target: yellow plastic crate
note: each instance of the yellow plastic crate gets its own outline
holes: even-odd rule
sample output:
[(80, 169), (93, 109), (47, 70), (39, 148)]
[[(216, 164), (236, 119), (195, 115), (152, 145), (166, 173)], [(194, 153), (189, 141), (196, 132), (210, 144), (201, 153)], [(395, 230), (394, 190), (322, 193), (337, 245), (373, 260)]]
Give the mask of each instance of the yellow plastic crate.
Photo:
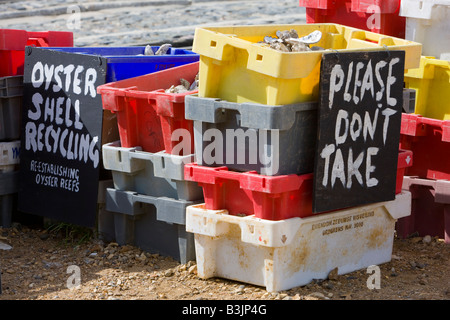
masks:
[(419, 114), (425, 117), (441, 120), (450, 120), (450, 61), (444, 60), (439, 60), (432, 57), (422, 56), (420, 62), (420, 67), (415, 69), (411, 69), (406, 72), (404, 80), (406, 89), (407, 88), (416, 90), (416, 97), (415, 114)]
[[(192, 51), (200, 54), (200, 75), (199, 97), (218, 98), (232, 102), (251, 102), (272, 105), (280, 105), (318, 100), (319, 88), (320, 62), (323, 53), (335, 50), (339, 52), (383, 50), (404, 50), (406, 54), (405, 69), (418, 68), (420, 61), (422, 45), (419, 43), (336, 24), (313, 24), (287, 25), (264, 25), (196, 28)], [(295, 29), (300, 37), (307, 35), (316, 30), (321, 30), (323, 39), (316, 44), (326, 50), (291, 53), (281, 52), (257, 43), (267, 36), (276, 37), (276, 30), (290, 30)]]

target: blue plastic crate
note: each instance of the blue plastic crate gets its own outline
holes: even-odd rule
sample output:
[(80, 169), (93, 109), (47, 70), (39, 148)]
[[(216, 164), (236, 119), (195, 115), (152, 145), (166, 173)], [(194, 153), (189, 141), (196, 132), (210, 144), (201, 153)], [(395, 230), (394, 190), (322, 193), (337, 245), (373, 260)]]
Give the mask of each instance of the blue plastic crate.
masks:
[[(49, 47), (45, 49), (77, 54), (97, 55), (107, 59), (107, 69), (106, 82), (112, 82), (135, 77), (182, 65), (199, 61), (199, 55), (189, 50), (171, 47), (165, 55), (151, 56), (144, 56), (145, 46), (137, 46), (135, 47)], [(154, 53), (160, 48), (157, 46), (151, 46)]]

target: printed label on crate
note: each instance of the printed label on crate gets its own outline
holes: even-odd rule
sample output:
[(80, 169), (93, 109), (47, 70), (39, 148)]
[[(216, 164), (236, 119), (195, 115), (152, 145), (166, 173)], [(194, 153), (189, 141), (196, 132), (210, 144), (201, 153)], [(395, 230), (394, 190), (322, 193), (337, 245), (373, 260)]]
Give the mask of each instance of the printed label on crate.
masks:
[(316, 213), (395, 199), (395, 192), (403, 97), (404, 63), (405, 51), (376, 51), (372, 52), (332, 53), (323, 55), (321, 67), (319, 113), (319, 130), (314, 169), (313, 211)]
[(105, 58), (89, 55), (67, 53), (28, 47), (25, 59), (21, 154), (20, 165), (19, 210), (51, 218), (59, 221), (94, 227), (96, 218), (99, 170), (101, 164), (102, 118), (103, 114), (101, 98), (96, 91), (97, 86), (105, 83), (107, 62)]

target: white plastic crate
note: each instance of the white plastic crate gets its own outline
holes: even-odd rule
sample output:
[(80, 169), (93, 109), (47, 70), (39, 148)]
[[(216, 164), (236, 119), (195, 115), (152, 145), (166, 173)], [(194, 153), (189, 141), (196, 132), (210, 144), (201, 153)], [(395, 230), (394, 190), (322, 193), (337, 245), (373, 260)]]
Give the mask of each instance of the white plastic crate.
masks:
[(449, 34), (450, 26), (450, 0), (401, 0), (400, 16), (406, 17), (405, 39), (412, 41), (422, 43), (422, 54), (426, 56), (432, 56), (438, 59), (445, 60), (450, 60), (450, 38)]
[(338, 274), (343, 274), (391, 261), (396, 219), (410, 215), (411, 209), (411, 194), (407, 191), (403, 191), (392, 201), (377, 203), (305, 218), (295, 218), (278, 221), (264, 220), (249, 216), (242, 217), (228, 214), (226, 210), (206, 210), (203, 205), (194, 205), (187, 208), (186, 230), (195, 234), (195, 246), (198, 276), (204, 278), (219, 277), (266, 287), (269, 292), (285, 290), (308, 284), (314, 279), (326, 279), (331, 270), (338, 268)]

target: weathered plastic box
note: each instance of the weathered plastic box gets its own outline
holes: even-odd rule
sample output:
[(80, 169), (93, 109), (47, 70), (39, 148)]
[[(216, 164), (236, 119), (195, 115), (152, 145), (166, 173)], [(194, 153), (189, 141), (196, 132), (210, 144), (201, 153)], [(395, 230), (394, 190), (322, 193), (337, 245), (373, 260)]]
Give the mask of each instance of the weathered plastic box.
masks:
[(186, 230), (195, 234), (195, 245), (198, 276), (205, 279), (217, 277), (243, 282), (265, 287), (268, 292), (286, 290), (308, 284), (314, 279), (326, 279), (332, 269), (338, 268), (338, 274), (344, 274), (371, 266), (389, 262), (391, 259), (396, 219), (410, 215), (411, 203), (411, 194), (404, 190), (392, 201), (373, 204), (305, 218), (294, 218), (278, 221), (268, 221), (250, 216), (242, 217), (229, 215), (226, 210), (206, 210), (202, 204), (187, 207)]
[(415, 177), (411, 177), (405, 176), (403, 183), (403, 189), (409, 191), (412, 196), (412, 202), (411, 215), (398, 220), (396, 227), (398, 237), (405, 238), (417, 232), (419, 236), (424, 236), (429, 235), (433, 237), (437, 236), (444, 239), (445, 243), (450, 243), (450, 180), (441, 180), (423, 179)]
[(450, 120), (439, 120), (425, 117), (415, 114), (407, 114), (403, 113), (402, 116), (400, 142), (400, 148), (412, 151), (414, 156), (414, 162), (412, 166), (406, 168), (405, 175), (410, 176), (415, 176), (427, 179), (446, 179), (450, 180), (450, 167), (449, 163), (450, 155)]
[(246, 103), (234, 103), (212, 98), (201, 98), (195, 95), (185, 97), (186, 119), (194, 120), (194, 141), (196, 160), (199, 165), (214, 166), (226, 166), (232, 170), (243, 171), (255, 171), (262, 174), (271, 176), (278, 175), (311, 173), (314, 168), (314, 159), (317, 131), (317, 103), (301, 103), (282, 106), (270, 106), (262, 104)]
[(164, 152), (152, 153), (141, 151), (141, 147), (127, 148), (123, 148), (119, 141), (102, 145), (103, 165), (106, 170), (111, 170), (115, 189), (123, 191), (133, 191), (145, 195), (157, 197), (163, 196), (176, 199), (191, 200), (198, 200), (203, 198), (202, 189), (194, 182), (185, 180), (184, 175), (184, 167), (186, 163), (190, 163), (194, 161), (194, 155), (178, 156), (168, 154)]
[[(422, 45), (419, 43), (336, 24), (263, 25), (215, 27), (196, 28), (192, 50), (200, 55), (200, 78), (199, 97), (219, 98), (231, 102), (251, 102), (272, 105), (281, 105), (312, 101), (318, 101), (319, 93), (320, 64), (323, 54), (332, 50), (339, 52), (347, 52), (383, 50), (405, 50), (405, 69), (418, 68), (420, 60)], [(276, 37), (276, 31), (295, 29), (300, 37), (307, 35), (316, 30), (322, 31), (322, 38), (316, 45), (326, 50), (299, 52), (280, 52), (259, 43), (266, 36)]]
[(338, 23), (382, 34), (403, 38), (405, 37), (405, 18), (399, 16), (400, 0), (324, 0), (299, 0), (299, 5), (306, 8), (306, 19), (307, 23)]
[(450, 60), (450, 38), (447, 33), (450, 29), (450, 0), (401, 0), (400, 16), (406, 17), (405, 39), (423, 43), (423, 55), (433, 56), (439, 59)]
[(169, 256), (182, 263), (195, 260), (195, 247), (193, 234), (187, 233), (185, 229), (186, 219), (186, 207), (196, 203), (192, 201), (178, 200), (165, 197), (153, 197), (138, 194), (134, 192), (122, 191), (108, 188), (106, 191), (106, 210), (99, 221), (99, 233), (105, 241), (114, 241), (121, 245), (129, 244), (140, 248), (145, 251), (152, 253), (158, 253), (165, 256)]
[(450, 61), (444, 60), (439, 60), (432, 57), (428, 57), (422, 56), (420, 62), (420, 67), (416, 69), (411, 69), (406, 72), (404, 76), (405, 87), (416, 91), (416, 103), (414, 113), (427, 117), (442, 120), (450, 120)]
[[(122, 146), (127, 147), (141, 146), (143, 151), (156, 152), (164, 150), (171, 154), (184, 155), (193, 154), (193, 128), (192, 121), (185, 119), (185, 96), (190, 94), (197, 93), (197, 89), (183, 93), (166, 93), (164, 89), (168, 89), (173, 85), (179, 85), (182, 78), (192, 83), (198, 73), (199, 63), (197, 62), (149, 74), (102, 85), (97, 88), (97, 92), (101, 94), (102, 98), (103, 109), (109, 110), (117, 115), (118, 129)], [(190, 136), (179, 141), (174, 135), (175, 130), (183, 130)], [(177, 150), (172, 150), (178, 146)]]

